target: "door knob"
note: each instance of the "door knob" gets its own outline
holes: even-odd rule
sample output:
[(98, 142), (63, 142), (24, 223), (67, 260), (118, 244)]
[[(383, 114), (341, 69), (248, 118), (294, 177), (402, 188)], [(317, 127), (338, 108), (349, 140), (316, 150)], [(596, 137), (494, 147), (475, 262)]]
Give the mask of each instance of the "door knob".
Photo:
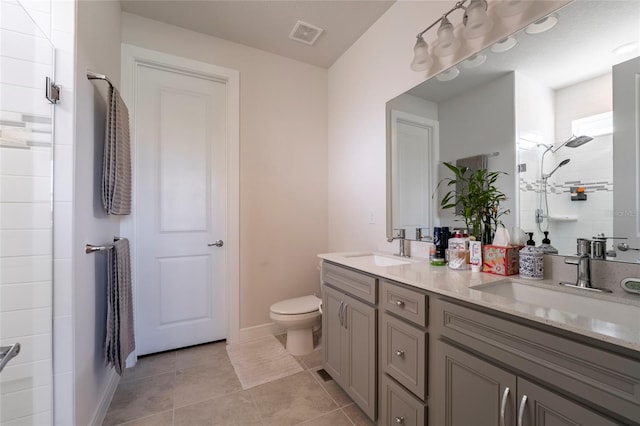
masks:
[(208, 244), (209, 247), (214, 246), (221, 247), (225, 244), (224, 243), (222, 240), (218, 240), (213, 243)]

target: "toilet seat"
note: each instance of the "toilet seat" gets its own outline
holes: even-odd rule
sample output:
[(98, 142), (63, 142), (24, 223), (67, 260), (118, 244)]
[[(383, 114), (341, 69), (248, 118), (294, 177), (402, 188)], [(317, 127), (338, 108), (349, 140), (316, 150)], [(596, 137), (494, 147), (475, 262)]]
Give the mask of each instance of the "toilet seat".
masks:
[(313, 295), (310, 295), (301, 297), (284, 300), (273, 304), (270, 309), (272, 313), (280, 315), (297, 315), (315, 312), (319, 310), (319, 306), (321, 299)]

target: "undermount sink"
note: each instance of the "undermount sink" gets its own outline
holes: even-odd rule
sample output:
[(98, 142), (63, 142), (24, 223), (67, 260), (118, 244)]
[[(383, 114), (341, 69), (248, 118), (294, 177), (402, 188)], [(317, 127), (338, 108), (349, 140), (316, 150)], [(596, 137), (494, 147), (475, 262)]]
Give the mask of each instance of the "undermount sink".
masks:
[(543, 284), (528, 284), (512, 281), (503, 281), (494, 283), (474, 286), (473, 289), (492, 294), (510, 300), (531, 305), (539, 305), (542, 309), (551, 308), (566, 313), (579, 315), (588, 318), (617, 324), (637, 326), (640, 319), (640, 307), (603, 298), (595, 297), (590, 294), (579, 294), (583, 290), (566, 291), (558, 285), (557, 287)]
[(381, 267), (400, 265), (412, 263), (409, 261), (389, 256), (379, 254), (371, 253), (360, 253), (356, 254), (343, 256), (351, 260), (355, 260), (362, 261), (368, 263), (372, 263), (377, 266), (383, 266)]

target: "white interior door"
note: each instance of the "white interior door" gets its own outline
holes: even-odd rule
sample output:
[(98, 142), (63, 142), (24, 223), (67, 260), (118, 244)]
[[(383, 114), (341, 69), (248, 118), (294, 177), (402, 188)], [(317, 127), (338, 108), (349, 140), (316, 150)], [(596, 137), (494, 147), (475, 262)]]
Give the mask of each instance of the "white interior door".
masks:
[(432, 220), (434, 208), (431, 196), (435, 182), (434, 173), (437, 164), (436, 160), (439, 124), (435, 121), (422, 117), (396, 110), (391, 110), (391, 178), (392, 184), (390, 191), (392, 210), (392, 228), (397, 229), (401, 228), (412, 233), (418, 228), (426, 228), (431, 229), (433, 224)]
[(135, 224), (137, 232), (136, 251), (136, 290), (137, 354), (140, 355), (227, 338), (225, 246), (213, 245), (216, 241), (226, 242), (227, 171), (225, 159), (226, 115), (226, 88), (224, 82), (162, 66), (138, 66), (135, 75), (135, 157), (136, 201)]

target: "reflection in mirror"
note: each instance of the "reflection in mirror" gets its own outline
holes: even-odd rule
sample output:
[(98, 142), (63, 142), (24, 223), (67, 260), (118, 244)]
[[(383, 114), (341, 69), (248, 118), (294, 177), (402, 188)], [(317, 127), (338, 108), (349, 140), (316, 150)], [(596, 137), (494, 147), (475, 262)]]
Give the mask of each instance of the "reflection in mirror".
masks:
[[(510, 200), (504, 205), (513, 213), (503, 221), (508, 228), (516, 226), (527, 232), (534, 232), (536, 244), (542, 243), (545, 230), (560, 254), (575, 254), (576, 238), (594, 238), (598, 233), (610, 237), (627, 237), (626, 241), (609, 239), (606, 248), (612, 260), (637, 261), (640, 251), (614, 249), (621, 242), (632, 248), (640, 248), (640, 227), (638, 183), (640, 113), (636, 104), (640, 96), (640, 53), (638, 23), (640, 19), (640, 2), (633, 0), (620, 1), (576, 1), (557, 11), (552, 17), (526, 29), (456, 65), (460, 75), (448, 81), (433, 78), (387, 103), (389, 122), (392, 109), (430, 120), (438, 130), (439, 140), (432, 140), (431, 189), (423, 192), (435, 206), (430, 225), (463, 226), (454, 216), (437, 209), (441, 194), (430, 197), (437, 182), (445, 176), (445, 171), (439, 164), (478, 155), (500, 154), (488, 158), (487, 169), (507, 172), (498, 184)], [(389, 173), (389, 228), (404, 227), (408, 236), (415, 235), (415, 227), (429, 223), (416, 221), (424, 199), (418, 196), (410, 201), (399, 202), (397, 175), (416, 177), (426, 168), (420, 160), (418, 170), (399, 172), (399, 168), (414, 166), (400, 164), (390, 145), (388, 163), (393, 173)], [(545, 29), (543, 23), (556, 20), (558, 24)], [(389, 131), (389, 145), (394, 131)], [(515, 43), (511, 50), (504, 47)], [(573, 136), (587, 136), (578, 140)]]
[(433, 147), (438, 141), (438, 125), (436, 121), (415, 115), (392, 109), (390, 117), (391, 140), (389, 157), (395, 159), (389, 166), (391, 187), (388, 193), (393, 195), (390, 201), (391, 210), (387, 215), (393, 218), (388, 222), (392, 229), (388, 230), (388, 236), (394, 230), (401, 229), (405, 230), (406, 239), (415, 240), (421, 240), (423, 235), (429, 235), (432, 227), (432, 218), (433, 204), (431, 198), (431, 194), (433, 183), (432, 171), (433, 155)]

